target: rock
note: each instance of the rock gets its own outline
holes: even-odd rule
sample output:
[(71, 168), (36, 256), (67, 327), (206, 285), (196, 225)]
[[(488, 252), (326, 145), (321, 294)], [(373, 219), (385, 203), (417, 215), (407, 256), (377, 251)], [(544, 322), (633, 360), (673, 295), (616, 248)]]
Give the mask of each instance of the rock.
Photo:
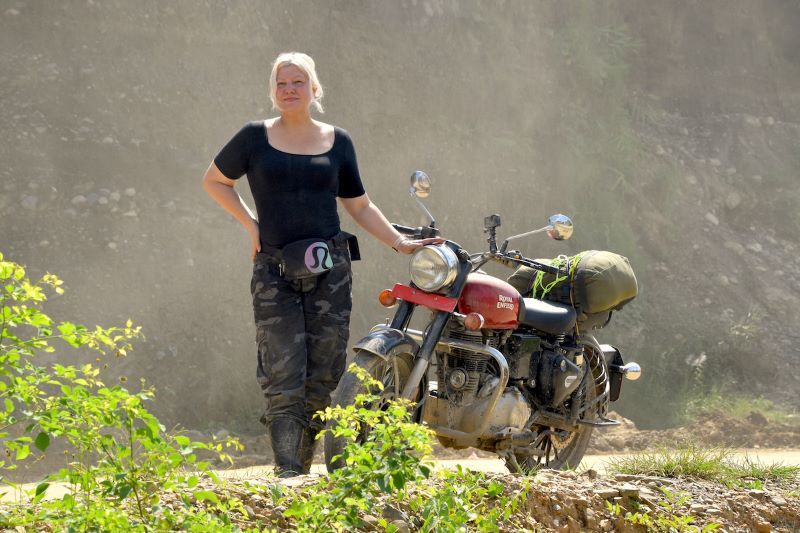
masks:
[(401, 520), (396, 520), (391, 522), (391, 523), (396, 529), (397, 533), (410, 533), (410, 529), (408, 524), (405, 522)]
[(756, 524), (756, 531), (759, 533), (769, 533), (772, 531), (771, 524), (768, 522), (760, 522)]
[(117, 243), (112, 241), (107, 244), (107, 247), (112, 250), (116, 250), (118, 246)]
[(595, 494), (603, 499), (607, 500), (611, 500), (619, 495), (619, 491), (615, 489), (611, 488), (598, 488), (594, 490), (594, 494)]
[(748, 421), (757, 426), (765, 426), (769, 424), (768, 420), (761, 412), (757, 411), (751, 411), (747, 418)]
[(629, 483), (625, 483), (619, 487), (619, 494), (624, 497), (631, 498), (638, 498), (640, 491), (639, 487)]
[(719, 159), (715, 158), (710, 158), (708, 161), (709, 164), (713, 167), (719, 167), (723, 164), (722, 163)]
[(761, 126), (761, 122), (759, 118), (757, 117), (747, 115), (745, 119), (746, 124), (747, 124), (751, 126)]
[(745, 250), (744, 246), (736, 242), (732, 241), (727, 241), (724, 245), (726, 249), (727, 248), (735, 252), (740, 255), (744, 254)]
[(132, 187), (128, 188), (126, 188), (124, 192), (126, 196), (132, 197), (136, 195), (136, 189)]
[(379, 524), (379, 520), (377, 517), (368, 514), (363, 516), (363, 520), (365, 524), (371, 528), (377, 528)]
[(387, 504), (383, 506), (382, 516), (390, 521), (401, 521), (406, 522), (408, 518), (406, 514), (400, 510), (391, 505)]
[(727, 276), (723, 274), (718, 274), (717, 277), (717, 282), (722, 286), (727, 286), (731, 283), (730, 282)]
[(112, 137), (108, 136), (104, 138), (103, 137), (102, 143), (105, 144), (111, 144), (115, 143), (115, 141)]
[(80, 206), (85, 204), (87, 203), (87, 199), (85, 196), (81, 195), (76, 195), (76, 196), (72, 198), (71, 203), (76, 206)]
[(36, 210), (38, 203), (38, 197), (34, 196), (27, 195), (22, 198), (21, 202), (21, 206), (26, 209), (31, 210)]
[(747, 249), (757, 253), (760, 253), (763, 249), (762, 245), (758, 242), (754, 242), (749, 244), (746, 246)]
[(774, 125), (775, 123), (775, 119), (771, 116), (769, 116), (764, 119), (764, 123), (770, 126)]
[(593, 469), (589, 469), (582, 473), (584, 474), (581, 474), (589, 479), (593, 480), (598, 478), (598, 472)]
[(755, 182), (760, 183), (763, 181), (763, 177), (760, 175), (756, 175), (752, 176), (752, 178)]
[(109, 198), (111, 200), (115, 202), (118, 202), (121, 198), (121, 194), (118, 192), (120, 191), (114, 191), (110, 193)]
[(729, 176), (735, 175), (737, 173), (737, 169), (734, 167), (728, 167), (730, 168), (726, 169), (726, 174)]
[(696, 185), (698, 182), (697, 178), (693, 175), (690, 174), (685, 176), (685, 181), (691, 185)]
[(788, 501), (783, 497), (779, 495), (775, 495), (771, 497), (771, 499), (772, 503), (779, 507), (783, 507), (787, 505)]
[(731, 191), (727, 196), (725, 200), (726, 206), (730, 209), (734, 209), (738, 207), (742, 202), (742, 198), (740, 194), (735, 191)]
[(714, 225), (719, 225), (719, 220), (713, 213), (709, 212), (705, 214), (705, 219)]
[(244, 505), (243, 508), (246, 513), (249, 520), (255, 520), (256, 516), (254, 510), (248, 505)]

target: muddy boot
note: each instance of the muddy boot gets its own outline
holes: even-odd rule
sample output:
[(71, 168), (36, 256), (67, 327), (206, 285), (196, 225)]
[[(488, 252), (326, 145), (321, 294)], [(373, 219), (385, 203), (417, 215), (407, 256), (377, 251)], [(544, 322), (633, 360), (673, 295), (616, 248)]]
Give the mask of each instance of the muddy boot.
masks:
[(309, 426), (304, 430), (302, 443), (300, 451), (300, 460), (302, 467), (302, 474), (309, 474), (313, 460), (314, 452), (316, 445), (316, 437), (320, 430), (321, 429)]
[(269, 431), (275, 464), (275, 474), (282, 478), (291, 477), (301, 474), (302, 466), (299, 457), (304, 428), (300, 422), (292, 418), (280, 417), (272, 420), (269, 427)]

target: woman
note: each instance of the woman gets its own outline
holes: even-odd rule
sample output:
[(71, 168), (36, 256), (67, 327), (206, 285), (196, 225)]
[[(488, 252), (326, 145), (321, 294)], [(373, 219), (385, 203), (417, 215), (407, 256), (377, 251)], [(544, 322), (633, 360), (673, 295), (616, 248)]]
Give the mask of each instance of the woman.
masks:
[[(221, 150), (204, 175), (204, 190), (245, 228), (250, 236), (254, 270), (251, 285), (257, 334), (258, 359), (257, 378), (267, 402), (262, 422), (268, 427), (274, 455), (276, 474), (285, 477), (309, 472), (315, 440), (322, 424), (312, 414), (330, 405), (330, 395), (344, 371), (351, 305), (351, 252), (357, 253), (353, 237), (340, 231), (336, 200), (358, 224), (383, 243), (404, 254), (441, 239), (409, 240), (399, 234), (367, 196), (360, 178), (353, 143), (345, 130), (312, 119), (311, 106), (322, 112), (321, 100), (323, 93), (311, 56), (294, 52), (278, 55), (270, 76), (271, 99), (279, 117), (246, 124)], [(259, 217), (254, 216), (234, 188), (237, 179), (246, 173)]]

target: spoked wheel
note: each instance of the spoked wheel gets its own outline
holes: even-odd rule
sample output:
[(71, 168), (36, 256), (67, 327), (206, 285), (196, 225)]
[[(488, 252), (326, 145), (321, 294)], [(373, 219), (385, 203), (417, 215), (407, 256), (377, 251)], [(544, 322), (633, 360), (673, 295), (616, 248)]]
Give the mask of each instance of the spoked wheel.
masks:
[(533, 473), (541, 468), (558, 469), (567, 469), (577, 467), (584, 455), (588, 446), (593, 428), (591, 426), (579, 425), (572, 431), (543, 426), (535, 428), (539, 433), (537, 439), (524, 450), (511, 452), (510, 456), (506, 458), (505, 462), (510, 471), (525, 474)]
[[(411, 354), (402, 354), (386, 360), (373, 354), (361, 351), (356, 357), (354, 363), (368, 371), (371, 376), (382, 383), (384, 388), (375, 404), (369, 407), (374, 410), (384, 409), (390, 401), (400, 396), (413, 367), (413, 359)], [(377, 391), (368, 391), (362, 382), (352, 372), (347, 372), (343, 377), (341, 382), (332, 399), (332, 404), (345, 406), (354, 404), (357, 395), (369, 392), (378, 393)], [(333, 436), (332, 431), (327, 431), (324, 437), (324, 451), (327, 468), (329, 472), (344, 466), (342, 458), (334, 461), (333, 458), (342, 454), (350, 440), (345, 438), (337, 438)], [(365, 442), (370, 428), (364, 427), (355, 440), (360, 443)], [(336, 421), (328, 421), (327, 430), (331, 430), (336, 426)]]
[[(505, 463), (511, 472), (526, 474), (531, 474), (542, 468), (557, 469), (566, 469), (578, 467), (588, 447), (593, 430), (592, 426), (580, 424), (573, 428), (567, 429), (545, 426), (535, 426), (531, 429), (539, 434), (535, 441), (524, 449), (517, 448), (505, 457)], [(584, 402), (592, 402), (597, 396), (597, 390), (591, 379), (586, 389)]]

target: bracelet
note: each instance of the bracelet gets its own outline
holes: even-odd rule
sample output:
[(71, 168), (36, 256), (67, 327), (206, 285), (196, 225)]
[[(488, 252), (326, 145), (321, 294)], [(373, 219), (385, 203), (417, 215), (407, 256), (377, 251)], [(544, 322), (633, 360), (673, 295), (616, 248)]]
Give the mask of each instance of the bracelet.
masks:
[(395, 252), (399, 252), (398, 251), (397, 247), (406, 240), (404, 236), (400, 235), (393, 243), (391, 247)]

